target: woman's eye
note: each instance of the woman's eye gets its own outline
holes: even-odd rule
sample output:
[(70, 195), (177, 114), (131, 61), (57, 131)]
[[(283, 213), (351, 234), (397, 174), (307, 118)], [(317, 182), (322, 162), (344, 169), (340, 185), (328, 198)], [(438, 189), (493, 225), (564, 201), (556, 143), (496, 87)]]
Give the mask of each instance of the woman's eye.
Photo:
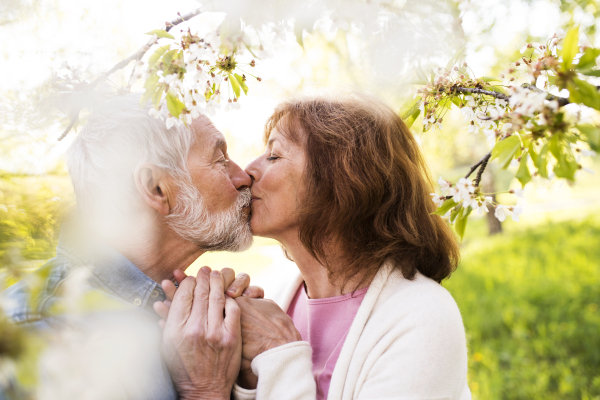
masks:
[(269, 157), (267, 157), (267, 160), (272, 161), (279, 159), (281, 157), (272, 155)]

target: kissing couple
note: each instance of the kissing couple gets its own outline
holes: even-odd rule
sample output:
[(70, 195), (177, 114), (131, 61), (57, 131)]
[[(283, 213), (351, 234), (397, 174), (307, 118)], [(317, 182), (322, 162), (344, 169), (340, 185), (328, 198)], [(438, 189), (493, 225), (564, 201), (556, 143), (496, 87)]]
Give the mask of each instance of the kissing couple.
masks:
[[(419, 145), (398, 114), (380, 100), (361, 94), (324, 95), (292, 98), (278, 105), (264, 126), (265, 151), (244, 169), (229, 158), (225, 137), (204, 114), (186, 125), (168, 127), (140, 106), (138, 93), (109, 97), (94, 110), (67, 153), (67, 163), (78, 203), (73, 222), (63, 225), (56, 256), (35, 273), (45, 280), (42, 291), (32, 292), (25, 280), (10, 287), (6, 294), (12, 300), (6, 312), (13, 322), (33, 331), (51, 332), (74, 326), (88, 338), (104, 337), (109, 344), (79, 346), (76, 355), (87, 354), (75, 369), (97, 385), (85, 384), (73, 398), (86, 399), (332, 399), (393, 399), (464, 400), (472, 398), (467, 383), (467, 348), (462, 318), (454, 299), (440, 283), (455, 270), (460, 256), (456, 237), (441, 217), (433, 214), (432, 181)], [(244, 251), (251, 245), (253, 235), (277, 240), (298, 270), (270, 288), (251, 287), (249, 275), (202, 267), (194, 278), (183, 271), (206, 251)], [(53, 312), (70, 287), (85, 293), (94, 293), (120, 307), (97, 308), (68, 317)], [(73, 379), (59, 380), (57, 373), (68, 369), (62, 362), (46, 362), (39, 384), (53, 394), (53, 386), (71, 387)]]

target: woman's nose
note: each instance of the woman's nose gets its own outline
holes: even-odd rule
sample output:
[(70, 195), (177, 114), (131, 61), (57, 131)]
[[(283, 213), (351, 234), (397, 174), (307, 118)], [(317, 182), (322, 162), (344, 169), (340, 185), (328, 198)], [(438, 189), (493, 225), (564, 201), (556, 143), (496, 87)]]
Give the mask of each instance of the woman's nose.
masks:
[(253, 183), (254, 182), (260, 180), (262, 174), (261, 173), (260, 158), (256, 159), (246, 166), (245, 171), (251, 178)]

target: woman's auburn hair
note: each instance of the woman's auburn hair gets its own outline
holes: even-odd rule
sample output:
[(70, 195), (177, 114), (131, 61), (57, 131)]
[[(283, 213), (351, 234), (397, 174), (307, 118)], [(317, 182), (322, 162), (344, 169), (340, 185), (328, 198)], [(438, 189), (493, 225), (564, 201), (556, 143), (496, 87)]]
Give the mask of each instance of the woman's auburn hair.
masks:
[[(309, 253), (327, 267), (331, 282), (341, 282), (344, 287), (351, 278), (360, 277), (362, 282), (375, 274), (385, 260), (392, 259), (405, 278), (413, 279), (417, 271), (440, 283), (456, 269), (460, 255), (456, 236), (440, 216), (431, 214), (435, 208), (430, 196), (432, 189), (431, 176), (418, 144), (408, 128), (397, 113), (378, 99), (358, 94), (346, 94), (341, 97), (319, 96), (294, 98), (279, 104), (265, 126), (265, 142), (273, 129), (304, 148), (307, 160), (304, 174), (305, 190), (299, 205), (299, 238)], [(334, 242), (341, 253), (344, 269), (332, 270), (327, 250)]]

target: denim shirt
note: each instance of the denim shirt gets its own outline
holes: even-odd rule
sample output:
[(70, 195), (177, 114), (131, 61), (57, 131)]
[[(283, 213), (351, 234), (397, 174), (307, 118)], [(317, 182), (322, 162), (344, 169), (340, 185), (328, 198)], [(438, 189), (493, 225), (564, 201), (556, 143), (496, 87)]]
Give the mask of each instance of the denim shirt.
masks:
[[(153, 302), (166, 300), (166, 296), (160, 285), (140, 271), (132, 262), (110, 247), (79, 238), (73, 241), (73, 234), (66, 234), (64, 225), (57, 249), (57, 255), (34, 273), (47, 277), (43, 288), (33, 304), (38, 304), (35, 309), (31, 309), (30, 292), (25, 281), (18, 282), (6, 290), (4, 295), (9, 301), (5, 313), (14, 322), (28, 329), (60, 329), (65, 323), (60, 316), (53, 315), (50, 311), (53, 305), (58, 299), (60, 288), (67, 278), (75, 269), (85, 267), (91, 272), (89, 282), (89, 290), (97, 290), (126, 307), (133, 317), (153, 321), (148, 326), (147, 337), (160, 338), (160, 329), (157, 322), (159, 317), (153, 312)], [(175, 400), (179, 398), (176, 392), (160, 350), (160, 342), (158, 339), (156, 345), (144, 352), (143, 371), (150, 371), (146, 381), (151, 383), (151, 393), (148, 397), (148, 387), (145, 388), (144, 400)], [(124, 398), (134, 400), (143, 400), (130, 391)], [(119, 317), (115, 315), (116, 324), (121, 324)], [(122, 380), (127, 380), (128, 376), (123, 376)]]

